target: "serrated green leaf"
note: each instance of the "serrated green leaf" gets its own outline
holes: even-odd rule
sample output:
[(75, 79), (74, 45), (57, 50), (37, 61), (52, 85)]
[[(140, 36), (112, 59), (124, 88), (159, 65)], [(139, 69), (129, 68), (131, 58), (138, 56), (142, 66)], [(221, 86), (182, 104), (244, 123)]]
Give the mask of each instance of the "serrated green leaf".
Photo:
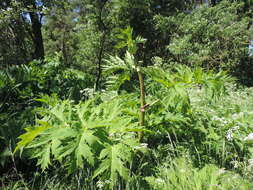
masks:
[(35, 138), (40, 134), (47, 129), (51, 127), (52, 126), (46, 125), (42, 125), (44, 126), (36, 126), (32, 128), (25, 128), (26, 132), (26, 133), (20, 136), (19, 135), (19, 139), (20, 139), (22, 140), (18, 142), (17, 146), (14, 151), (15, 154), (16, 152), (16, 151), (21, 149), (23, 148), (33, 141), (34, 139)]
[(127, 180), (129, 175), (129, 169), (125, 166), (127, 162), (128, 163), (131, 162), (132, 155), (132, 151), (130, 147), (126, 145), (119, 143), (120, 144), (110, 145), (105, 148), (107, 149), (102, 150), (99, 157), (101, 161), (101, 163), (98, 168), (95, 172), (93, 178), (97, 177), (97, 176), (105, 174), (109, 172), (109, 175), (112, 187), (114, 186), (117, 181), (119, 176), (123, 178), (125, 180)]
[(37, 154), (33, 154), (32, 158), (33, 157), (34, 158), (38, 158), (38, 160), (37, 165), (41, 165), (40, 166), (43, 171), (46, 169), (47, 169), (51, 162), (50, 163), (51, 148), (51, 144), (48, 144), (44, 146), (42, 150), (41, 148)]
[(94, 160), (94, 155), (90, 146), (96, 141), (98, 140), (96, 139), (95, 138), (95, 137), (84, 132), (80, 138), (78, 145), (75, 151), (77, 166), (82, 167), (83, 167), (83, 159), (87, 159), (86, 160), (89, 164), (93, 166), (95, 161)]

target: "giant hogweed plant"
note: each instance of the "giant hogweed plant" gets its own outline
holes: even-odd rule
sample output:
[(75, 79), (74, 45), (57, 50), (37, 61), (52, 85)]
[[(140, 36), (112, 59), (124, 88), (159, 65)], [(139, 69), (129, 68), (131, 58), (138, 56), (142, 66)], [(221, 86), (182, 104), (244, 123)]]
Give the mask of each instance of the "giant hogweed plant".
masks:
[[(127, 49), (124, 60), (123, 60), (117, 56), (110, 56), (109, 60), (106, 61), (107, 65), (104, 66), (104, 70), (106, 73), (111, 75), (107, 83), (111, 87), (118, 89), (126, 80), (130, 80), (131, 75), (135, 72), (137, 73), (139, 82), (140, 98), (140, 108), (139, 125), (141, 126), (145, 126), (145, 109), (147, 106), (145, 99), (145, 93), (144, 76), (142, 64), (142, 61), (139, 61), (135, 58), (138, 56), (136, 56), (138, 49), (138, 44), (145, 43), (146, 39), (142, 38), (143, 37), (137, 36), (134, 40), (133, 35), (133, 29), (129, 26), (125, 29), (121, 30), (119, 34), (117, 36), (119, 40), (119, 42), (116, 46), (116, 48), (127, 48)], [(139, 133), (139, 139), (141, 140), (143, 136), (143, 133)], [(116, 73), (118, 74), (114, 75), (112, 75)]]
[[(125, 181), (129, 178), (130, 174), (129, 166), (136, 152), (144, 150), (144, 148), (137, 140), (135, 133), (143, 130), (138, 125), (138, 118), (135, 117), (136, 113), (133, 111), (131, 102), (128, 97), (119, 97), (97, 105), (93, 99), (75, 105), (71, 102), (67, 100), (56, 103), (50, 103), (49, 108), (39, 110), (42, 119), (38, 119), (35, 126), (27, 127), (25, 133), (19, 137), (20, 139), (15, 151), (20, 150), (21, 154), (25, 148), (29, 153), (30, 157), (38, 159), (38, 165), (44, 170), (48, 168), (52, 163), (56, 162), (60, 163), (71, 173), (76, 171), (85, 167), (93, 168), (94, 173), (93, 177), (110, 181), (111, 189), (121, 178)], [(39, 101), (48, 102), (48, 99), (39, 99)]]
[[(129, 51), (127, 51), (124, 58), (121, 58), (117, 56), (110, 56), (104, 68), (105, 73), (110, 76), (107, 82), (109, 89), (117, 90), (126, 80), (131, 80), (131, 75), (137, 73), (139, 77), (140, 89), (140, 125), (143, 126), (145, 115), (145, 127), (147, 127), (155, 132), (161, 132), (160, 128), (165, 134), (172, 131), (181, 133), (185, 133), (186, 128), (192, 135), (194, 126), (195, 116), (190, 97), (189, 91), (193, 89), (205, 91), (205, 98), (208, 99), (207, 103), (211, 104), (218, 101), (224, 96), (226, 95), (226, 83), (231, 82), (233, 79), (227, 76), (225, 72), (215, 73), (211, 71), (206, 71), (199, 67), (194, 68), (190, 68), (186, 66), (177, 66), (170, 69), (165, 69), (160, 66), (143, 67), (137, 62), (135, 54), (138, 48), (132, 48), (132, 43), (134, 43), (131, 37), (132, 30), (127, 29), (123, 33), (125, 38), (127, 39), (125, 43), (122, 42), (120, 47), (127, 47)], [(146, 77), (145, 79), (146, 89), (144, 92), (144, 73)], [(146, 98), (149, 103), (146, 104)], [(143, 137), (141, 133), (139, 137)], [(148, 109), (152, 106), (152, 109)]]
[[(141, 103), (141, 110), (143, 110), (147, 113), (149, 107), (155, 103), (161, 108), (160, 112), (166, 113), (167, 112), (181, 114), (191, 112), (191, 101), (190, 99), (189, 90), (193, 89), (205, 91), (205, 98), (208, 99), (209, 103), (218, 101), (221, 97), (225, 96), (227, 92), (226, 88), (226, 84), (233, 81), (233, 78), (227, 76), (225, 72), (215, 73), (211, 71), (206, 71), (199, 67), (193, 68), (194, 69), (181, 65), (174, 67), (171, 69), (164, 69), (160, 66), (156, 66), (142, 67), (135, 64), (135, 57), (127, 51), (123, 59), (117, 56), (110, 56), (106, 66), (103, 67), (106, 74), (110, 74), (109, 79), (107, 82), (109, 89), (118, 89), (126, 80), (130, 80), (132, 73), (140, 71), (142, 75), (146, 74), (146, 92), (144, 91), (144, 97), (149, 103), (142, 105)], [(150, 111), (148, 113), (154, 113), (154, 117), (156, 117), (157, 113), (154, 108), (154, 112)], [(144, 83), (140, 79), (140, 83), (144, 90)], [(146, 121), (148, 126), (149, 121)]]
[[(117, 56), (110, 56), (106, 63), (107, 63), (104, 67), (105, 74), (109, 76), (107, 83), (110, 90), (117, 90), (127, 80), (131, 80), (131, 75), (137, 72), (140, 86), (140, 111), (141, 109), (140, 125), (143, 126), (146, 108), (150, 107), (154, 103), (146, 104), (146, 97), (150, 91), (149, 90), (150, 84), (155, 86), (159, 85), (164, 86), (166, 90), (160, 88), (160, 90), (168, 95), (163, 94), (161, 98), (151, 101), (156, 103), (159, 99), (163, 102), (179, 104), (184, 104), (183, 107), (187, 107), (187, 104), (190, 105), (190, 99), (188, 94), (188, 90), (194, 88), (204, 89), (209, 100), (217, 101), (221, 97), (226, 94), (226, 83), (232, 82), (233, 78), (227, 76), (225, 72), (221, 71), (217, 73), (210, 71), (206, 71), (200, 67), (192, 68), (182, 65), (175, 66), (171, 69), (165, 69), (157, 65), (146, 67), (142, 67), (142, 61), (136, 59), (136, 54), (138, 50), (138, 44), (146, 41), (138, 36), (134, 41), (133, 36), (133, 30), (129, 27), (123, 31), (118, 37), (122, 41), (115, 47), (120, 48), (127, 47), (127, 51), (123, 59)], [(145, 91), (144, 78), (145, 74), (147, 77), (146, 84), (148, 88)], [(160, 92), (156, 91), (152, 96), (156, 96)], [(165, 100), (164, 97), (169, 98)]]

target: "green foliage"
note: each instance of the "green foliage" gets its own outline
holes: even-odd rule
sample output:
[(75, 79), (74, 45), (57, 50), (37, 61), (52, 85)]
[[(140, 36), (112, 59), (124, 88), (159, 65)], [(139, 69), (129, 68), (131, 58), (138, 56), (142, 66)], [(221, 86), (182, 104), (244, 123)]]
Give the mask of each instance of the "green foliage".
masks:
[[(149, 128), (155, 132), (155, 136), (152, 135), (150, 141), (153, 146), (157, 147), (155, 138), (161, 139), (157, 143), (170, 143), (178, 149), (182, 148), (190, 151), (194, 159), (198, 164), (211, 163), (219, 164), (220, 167), (227, 167), (241, 170), (244, 164), (252, 155), (250, 146), (246, 146), (244, 139), (252, 130), (249, 119), (252, 117), (247, 112), (251, 113), (252, 109), (250, 91), (244, 94), (237, 91), (235, 86), (231, 87), (231, 78), (221, 73), (204, 72), (198, 68), (192, 70), (186, 67), (180, 67), (180, 72), (176, 68), (166, 72), (158, 68), (150, 68), (146, 71), (155, 81), (159, 82), (160, 86), (154, 85), (150, 82), (146, 91), (153, 95), (147, 98), (151, 102), (157, 99), (161, 100), (154, 105), (147, 115)], [(247, 105), (243, 106), (246, 101)]]
[(136, 72), (136, 67), (135, 60), (133, 56), (133, 55), (128, 52), (126, 52), (125, 57), (125, 59), (123, 60), (117, 56), (110, 56), (110, 58), (105, 62), (107, 63), (104, 67), (104, 73), (109, 76), (107, 81), (107, 85), (109, 89), (114, 90), (118, 90), (123, 83), (128, 80), (129, 81), (131, 77), (132, 73)]
[(111, 182), (111, 188), (113, 188), (113, 186), (117, 184), (118, 176), (121, 176), (125, 181), (129, 180), (129, 174), (131, 173), (129, 169), (126, 166), (126, 164), (131, 164), (133, 156), (134, 148), (135, 147), (137, 147), (138, 143), (131, 140), (127, 140), (130, 142), (123, 143), (119, 143), (114, 145), (110, 145), (101, 151), (99, 158), (102, 162), (99, 167), (98, 167), (94, 173), (94, 177), (96, 177), (101, 174), (105, 173), (104, 179), (109, 179)]
[[(220, 97), (226, 93), (226, 83), (232, 82), (234, 79), (227, 76), (225, 72), (221, 71), (219, 73), (215, 73), (211, 71), (204, 71), (201, 67), (196, 67), (194, 70), (189, 67), (180, 65), (175, 67), (167, 71), (162, 69), (161, 67), (155, 66), (149, 67), (144, 69), (145, 73), (149, 75), (151, 79), (157, 82), (165, 87), (174, 91), (178, 91), (178, 95), (187, 96), (187, 89), (197, 87), (204, 88), (206, 93), (208, 93), (208, 97), (212, 99), (212, 100), (216, 100)], [(169, 93), (172, 97), (173, 92)]]
[(107, 84), (111, 90), (118, 90), (123, 83), (128, 80), (129, 81), (134, 72), (135, 73), (140, 73), (141, 71), (141, 61), (138, 62), (135, 57), (138, 49), (138, 44), (143, 43), (145, 43), (146, 40), (139, 36), (137, 36), (134, 40), (133, 35), (133, 30), (129, 25), (126, 29), (122, 30), (121, 31), (117, 36), (117, 38), (121, 41), (115, 46), (118, 48), (123, 48), (127, 47), (127, 50), (125, 54), (124, 60), (117, 56), (111, 56), (106, 60), (106, 64), (103, 69), (106, 75), (110, 75), (109, 79), (107, 80)]
[(195, 128), (200, 130), (207, 135), (204, 141), (203, 138), (202, 145), (198, 145), (198, 150), (200, 154), (206, 154), (210, 156), (205, 156), (205, 159), (215, 158), (215, 163), (218, 163), (222, 167), (230, 167), (238, 169), (244, 165), (242, 164), (252, 157), (251, 148), (245, 144), (244, 139), (252, 130), (250, 122), (252, 106), (251, 101), (252, 98), (251, 93), (247, 94), (253, 89), (245, 89), (244, 93), (236, 90), (235, 86), (229, 88), (229, 95), (225, 96), (219, 101), (214, 104), (208, 104), (203, 100), (199, 102), (196, 102), (196, 94), (193, 93), (192, 99), (194, 103), (193, 104), (196, 115), (198, 117), (197, 124)]
[(33, 51), (33, 46), (31, 42), (31, 38), (27, 30), (25, 30), (29, 27), (29, 23), (23, 22), (21, 14), (24, 8), (22, 2), (18, 1), (7, 1), (3, 0), (0, 4), (0, 42), (1, 46), (0, 47), (0, 67), (8, 65), (17, 64), (21, 64), (25, 62), (30, 61), (32, 57), (31, 53), (27, 53)]
[(130, 54), (135, 55), (137, 52), (138, 48), (138, 44), (143, 43), (147, 40), (139, 36), (136, 37), (136, 39), (133, 39), (133, 27), (132, 29), (129, 25), (126, 29), (122, 30), (121, 31), (117, 36), (117, 37), (120, 41), (116, 46), (116, 48), (120, 49), (126, 47), (127, 47)]
[[(133, 181), (137, 168), (133, 167), (134, 160), (143, 154), (144, 164), (147, 153), (138, 154), (138, 152), (144, 150), (146, 145), (140, 144), (136, 133), (150, 130), (154, 133), (145, 133), (144, 140), (148, 142), (148, 146), (154, 148), (159, 155), (160, 150), (155, 148), (160, 144), (169, 143), (173, 148), (166, 153), (172, 157), (187, 150), (196, 165), (203, 166), (207, 163), (212, 163), (241, 172), (245, 170), (244, 166), (252, 156), (250, 145), (242, 140), (253, 132), (250, 126), (252, 117), (245, 112), (251, 112), (249, 91), (243, 95), (236, 92), (234, 87), (230, 87), (234, 80), (223, 72), (216, 73), (198, 68), (192, 69), (185, 66), (177, 66), (166, 69), (156, 66), (141, 68), (135, 66), (134, 56), (127, 52), (124, 60), (113, 56), (105, 68), (105, 72), (120, 75), (125, 72), (130, 76), (139, 69), (146, 74), (147, 86), (147, 102), (149, 102), (146, 113), (146, 129), (140, 128), (138, 121), (138, 100), (136, 94), (119, 96), (113, 91), (106, 91), (95, 98), (76, 104), (69, 100), (59, 100), (56, 95), (51, 98), (47, 96), (33, 99), (39, 103), (45, 103), (45, 107), (39, 107), (32, 112), (37, 114), (35, 124), (29, 123), (23, 124), (26, 132), (18, 138), (20, 139), (15, 151), (25, 151), (28, 156), (37, 160), (37, 164), (44, 170), (60, 165), (71, 174), (87, 168), (91, 171), (93, 177), (91, 180), (95, 182), (103, 181), (106, 188), (115, 188), (122, 185), (126, 187), (126, 181)], [(50, 62), (42, 66), (40, 70), (43, 74), (39, 75), (38, 70), (33, 71), (33, 67), (27, 69), (32, 80), (33, 72), (37, 73), (38, 78), (43, 82), (45, 78), (62, 72), (59, 68), (57, 62)], [(16, 79), (27, 81), (26, 76), (22, 73)], [(238, 114), (244, 112), (243, 117), (232, 118), (234, 114)], [(51, 69), (44, 73), (43, 67)], [(140, 175), (146, 172), (139, 169)], [(79, 76), (77, 71), (75, 77)], [(3, 82), (6, 75), (3, 75)], [(250, 172), (246, 175), (251, 176)], [(154, 167), (154, 163), (150, 167)]]
[[(243, 82), (250, 84), (252, 58), (248, 54), (248, 44), (251, 39), (251, 3), (247, 1), (243, 4), (238, 1), (214, 1), (208, 6), (182, 0), (130, 0), (98, 1), (87, 0), (59, 1), (16, 1), (2, 0), (0, 4), (0, 122), (0, 169), (9, 173), (1, 173), (0, 186), (4, 189), (232, 189), (252, 189), (252, 185), (248, 180), (252, 180), (252, 141), (253, 137), (252, 118), (253, 108), (252, 88), (246, 88), (236, 84), (234, 79), (226, 73), (237, 74)], [(34, 58), (41, 58), (36, 55), (38, 44), (45, 46), (46, 57), (39, 61), (30, 61)], [(43, 37), (39, 40), (38, 35), (42, 30)], [(187, 152), (189, 159), (181, 158)]]
[(28, 126), (26, 125), (33, 125), (35, 117), (34, 109), (41, 104), (34, 100), (43, 94), (55, 94), (64, 98), (69, 98), (77, 101), (81, 99), (85, 99), (89, 96), (85, 89), (93, 86), (92, 81), (92, 77), (88, 74), (72, 69), (64, 69), (60, 63), (57, 57), (54, 59), (48, 59), (46, 63), (42, 64), (38, 62), (32, 62), (28, 65), (12, 66), (1, 71), (0, 76), (1, 85), (0, 88), (0, 125), (1, 123), (0, 132), (0, 138), (1, 148), (0, 152), (1, 156), (1, 165), (3, 166), (10, 161), (8, 152), (13, 150), (17, 140), (16, 138), (23, 132), (22, 130)]
[(157, 27), (163, 31), (167, 31), (166, 27), (173, 27), (171, 34), (168, 38), (172, 39), (168, 45), (168, 50), (173, 56), (173, 61), (180, 63), (192, 65), (201, 65), (207, 68), (224, 68), (233, 71), (234, 67), (238, 67), (238, 63), (245, 60), (248, 56), (248, 43), (250, 39), (250, 34), (252, 33), (248, 28), (250, 18), (242, 14), (242, 6), (244, 5), (237, 2), (232, 3), (227, 1), (223, 1), (216, 6), (211, 7), (203, 6), (194, 10), (189, 14), (181, 13), (174, 17), (157, 17)]
[[(231, 119), (232, 115), (239, 112), (239, 100), (233, 102), (233, 98), (240, 98), (231, 93), (236, 91), (230, 87), (234, 80), (223, 72), (206, 72), (200, 68), (191, 69), (185, 66), (179, 66), (164, 70), (160, 67), (155, 66), (140, 69), (148, 76), (147, 97), (149, 104), (146, 115), (147, 119), (146, 128), (154, 132), (145, 134), (144, 139), (148, 141), (149, 146), (157, 148), (156, 138), (160, 138), (159, 144), (169, 143), (176, 148), (168, 154), (180, 154), (180, 151), (188, 151), (194, 162), (198, 165), (203, 166), (207, 163), (217, 164), (221, 167), (233, 168), (240, 172), (244, 170), (243, 166), (251, 157), (250, 147), (242, 140), (251, 133), (250, 122), (250, 117)], [(78, 169), (90, 168), (93, 172), (93, 180), (105, 181), (109, 179), (108, 187), (116, 187), (122, 182), (124, 184), (132, 174), (131, 165), (142, 145), (138, 142), (136, 132), (146, 131), (138, 126), (138, 107), (136, 93), (132, 96), (119, 96), (109, 90), (95, 98), (76, 104), (68, 100), (60, 101), (55, 98), (51, 100), (47, 98), (36, 99), (49, 105), (45, 108), (37, 109), (40, 119), (36, 120), (36, 125), (28, 127), (25, 134), (21, 135), (16, 151), (26, 149), (31, 158), (36, 158), (40, 166), (43, 170), (58, 163), (70, 173), (75, 173)], [(128, 52), (124, 60), (113, 56), (104, 71), (120, 75), (126, 71), (129, 76), (136, 70), (134, 59)], [(225, 123), (218, 118), (227, 118)], [(235, 128), (238, 124), (240, 127)]]
[(180, 158), (173, 160), (170, 164), (166, 163), (159, 167), (157, 169), (156, 175), (151, 177), (146, 177), (146, 179), (153, 189), (160, 190), (169, 189), (182, 190), (186, 189), (191, 190), (221, 190), (239, 189), (243, 190), (252, 189), (253, 185), (251, 182), (243, 179), (238, 175), (222, 169), (217, 168), (215, 165), (205, 165), (202, 169), (194, 168), (190, 162), (185, 158)]
[(76, 38), (77, 44), (76, 43), (77, 48), (75, 51), (74, 58), (72, 59), (76, 60), (73, 63), (76, 68), (80, 68), (80, 70), (85, 71), (87, 71), (87, 73), (95, 73), (96, 70), (94, 62), (98, 61), (97, 60), (97, 57), (100, 46), (100, 39), (102, 35), (101, 32), (97, 31), (96, 26), (95, 28), (94, 23), (89, 23), (85, 24), (79, 24), (74, 28), (78, 31), (80, 31), (76, 34)]
[(37, 121), (35, 126), (27, 128), (25, 133), (19, 137), (20, 139), (15, 151), (25, 148), (30, 150), (31, 158), (36, 158), (43, 171), (54, 161), (58, 161), (63, 166), (71, 173), (75, 172), (78, 168), (91, 167), (89, 168), (97, 167), (93, 177), (103, 176), (101, 178), (110, 180), (112, 187), (116, 185), (117, 180), (121, 177), (126, 181), (129, 174), (128, 166), (133, 158), (133, 153), (137, 151), (139, 144), (136, 139), (135, 135), (130, 132), (142, 131), (141, 128), (138, 128), (134, 118), (125, 113), (130, 113), (127, 99), (121, 98), (112, 99), (109, 103), (107, 102), (97, 105), (92, 99), (85, 102), (74, 105), (69, 101), (60, 102), (49, 109), (40, 110), (43, 118)]
[(47, 14), (47, 18), (43, 24), (43, 34), (45, 45), (46, 55), (53, 57), (56, 52), (59, 53), (62, 64), (67, 65), (71, 65), (74, 61), (74, 57), (76, 49), (75, 45), (78, 41), (74, 32), (71, 32), (75, 27), (77, 23), (72, 20), (77, 19), (78, 15), (74, 12), (72, 12), (72, 9), (76, 9), (75, 4), (67, 1), (63, 1), (61, 2), (55, 2), (51, 8), (47, 10), (45, 14)]

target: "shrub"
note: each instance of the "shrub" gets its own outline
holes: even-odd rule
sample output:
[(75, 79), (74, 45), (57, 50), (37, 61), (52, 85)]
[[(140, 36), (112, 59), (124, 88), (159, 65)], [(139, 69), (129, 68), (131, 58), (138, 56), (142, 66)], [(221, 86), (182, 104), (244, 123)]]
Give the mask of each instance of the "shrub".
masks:
[(234, 72), (235, 68), (242, 68), (245, 63), (250, 63), (248, 46), (252, 29), (248, 29), (250, 22), (250, 18), (244, 15), (242, 10), (243, 8), (243, 4), (236, 2), (223, 1), (215, 6), (202, 6), (199, 8), (193, 10), (189, 13), (181, 13), (174, 17), (168, 17), (156, 16), (155, 18), (158, 30), (162, 31), (171, 35), (166, 37), (170, 39), (168, 46), (169, 51), (172, 55), (172, 61), (178, 63), (192, 65), (200, 65), (209, 68), (216, 68), (220, 69), (222, 68)]

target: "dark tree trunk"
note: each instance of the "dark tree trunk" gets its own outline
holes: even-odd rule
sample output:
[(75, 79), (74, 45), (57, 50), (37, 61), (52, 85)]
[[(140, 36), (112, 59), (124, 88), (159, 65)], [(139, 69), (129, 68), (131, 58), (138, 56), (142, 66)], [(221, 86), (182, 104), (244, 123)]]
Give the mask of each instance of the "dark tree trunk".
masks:
[(216, 5), (216, 0), (211, 0), (211, 5), (214, 6)]
[[(33, 41), (35, 48), (33, 56), (34, 59), (43, 60), (45, 55), (44, 50), (43, 39), (41, 29), (42, 26), (40, 17), (39, 16), (34, 10), (33, 12), (29, 12), (30, 17), (32, 26), (32, 31)], [(36, 9), (36, 6), (35, 1), (31, 1), (31, 3), (34, 9)]]
[(102, 33), (102, 36), (100, 40), (100, 51), (99, 49), (97, 60), (98, 58), (97, 65), (97, 73), (96, 80), (94, 88), (95, 91), (99, 89), (100, 85), (100, 80), (102, 73), (102, 62), (104, 51), (105, 45), (107, 34), (107, 28), (104, 23), (103, 20), (102, 15), (103, 9), (105, 6), (108, 0), (105, 0), (100, 3), (99, 4), (99, 8), (98, 25), (99, 29)]

